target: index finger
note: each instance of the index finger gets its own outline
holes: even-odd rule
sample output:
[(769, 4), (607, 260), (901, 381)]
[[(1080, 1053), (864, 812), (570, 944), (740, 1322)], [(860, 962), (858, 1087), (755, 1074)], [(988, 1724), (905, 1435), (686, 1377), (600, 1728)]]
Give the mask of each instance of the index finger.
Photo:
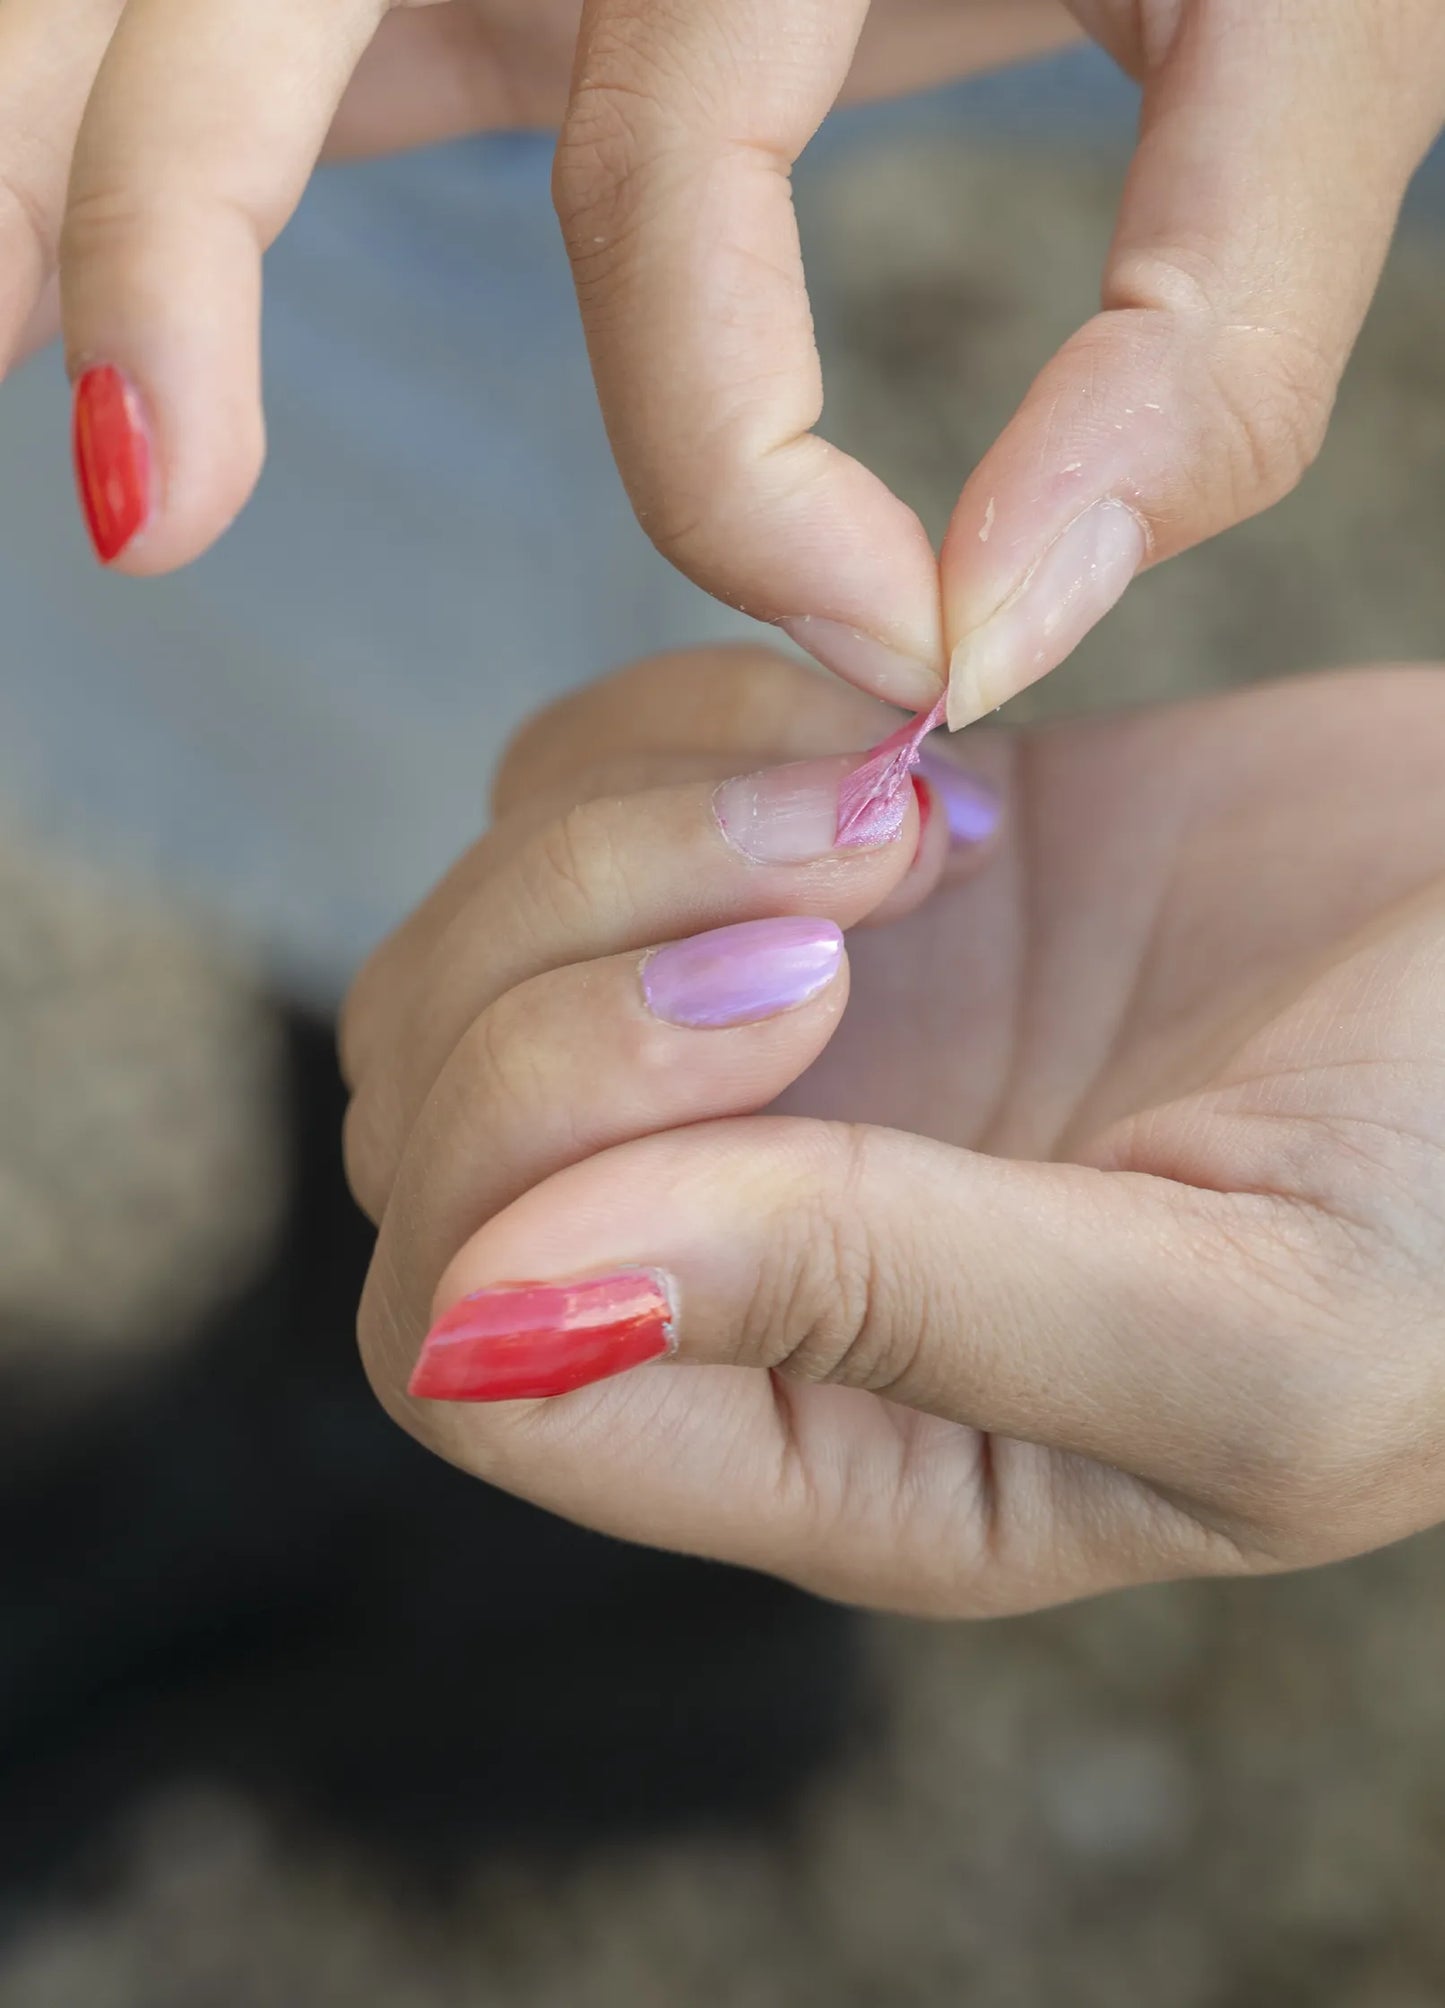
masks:
[(814, 434), (823, 392), (789, 183), (790, 169), (843, 86), (868, 0), (588, 0), (571, 94), (553, 181), (605, 420), (620, 470), (642, 525), (659, 549), (707, 591), (785, 630), (826, 665), (874, 695), (914, 708), (932, 704), (942, 684), (942, 631), (936, 557), (920, 520), (867, 469)]

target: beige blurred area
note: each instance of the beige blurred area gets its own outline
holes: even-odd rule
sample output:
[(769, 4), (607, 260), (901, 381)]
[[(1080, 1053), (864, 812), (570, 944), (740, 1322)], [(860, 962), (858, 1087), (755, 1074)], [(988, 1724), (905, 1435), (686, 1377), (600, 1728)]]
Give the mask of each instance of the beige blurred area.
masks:
[[(383, 2008), (1209, 2008), (1440, 2008), (1445, 1981), (1445, 1540), (1433, 1536), (1362, 1562), (1289, 1581), (1158, 1589), (980, 1629), (879, 1622), (870, 1633), (878, 1728), (816, 1788), (787, 1834), (767, 1840), (680, 1839), (573, 1866), (486, 1868), (442, 1915), (421, 1917), (349, 1857), (285, 1840), (242, 1803), (204, 1790), (165, 1797), (136, 1817), (118, 1889), (30, 1919), (0, 1959), (0, 2008)], [(7, 1326), (64, 1326), (96, 1349), (176, 1330), (202, 1294), (264, 1245), (275, 1187), (273, 1056), (250, 979), (181, 921), (42, 854), (12, 831), (0, 836), (0, 1232)], [(1091, 305), (1117, 182), (1096, 159), (892, 140), (854, 153), (809, 187), (805, 238), (824, 281), (830, 433), (874, 463), (941, 528), (961, 475), (992, 437), (1037, 363)], [(1299, 494), (1267, 517), (1152, 576), (1028, 707), (1029, 714), (1167, 698), (1322, 664), (1431, 655), (1445, 633), (1445, 263), (1436, 240), (1407, 234), (1399, 244), (1342, 396), (1327, 452)]]

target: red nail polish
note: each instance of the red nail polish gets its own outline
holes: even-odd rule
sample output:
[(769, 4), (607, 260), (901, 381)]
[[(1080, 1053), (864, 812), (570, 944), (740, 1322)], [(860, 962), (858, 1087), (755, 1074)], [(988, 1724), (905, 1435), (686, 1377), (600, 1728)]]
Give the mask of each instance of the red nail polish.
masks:
[(926, 831), (933, 807), (931, 790), (921, 778), (916, 775), (911, 778), (917, 804), (919, 823), (919, 836), (920, 844)]
[(674, 1344), (672, 1303), (663, 1278), (653, 1270), (633, 1269), (562, 1284), (505, 1285), (471, 1294), (442, 1316), (428, 1334), (408, 1387), (411, 1395), (427, 1399), (478, 1402), (552, 1397), (618, 1374), (669, 1353)]
[(120, 371), (108, 364), (87, 369), (74, 386), (73, 447), (76, 478), (83, 514), (99, 559), (107, 565), (120, 555), (146, 521), (150, 502), (151, 452), (138, 395)]

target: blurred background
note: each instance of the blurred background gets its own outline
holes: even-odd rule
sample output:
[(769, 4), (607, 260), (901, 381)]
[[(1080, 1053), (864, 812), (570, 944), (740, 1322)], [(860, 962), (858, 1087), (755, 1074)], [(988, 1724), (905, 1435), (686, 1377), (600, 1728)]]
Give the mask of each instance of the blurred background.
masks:
[[(544, 140), (484, 142), (321, 176), (268, 265), (269, 467), (257, 500), (216, 552), (174, 580), (137, 586), (95, 572), (70, 499), (60, 365), (39, 358), (0, 399), (0, 1418), (0, 2008), (481, 2008), (784, 2008), (1034, 2008), (1167, 2002), (1171, 2008), (1436, 2008), (1445, 1998), (1445, 1544), (1437, 1537), (1293, 1582), (1172, 1587), (983, 1629), (858, 1620), (742, 1575), (629, 1551), (561, 1528), (425, 1459), (373, 1410), (350, 1335), (369, 1236), (340, 1189), (330, 1019), (349, 968), (482, 826), (488, 772), (514, 724), (546, 697), (644, 650), (753, 630), (676, 579), (636, 532), (605, 452), (549, 203)], [(804, 162), (797, 187), (828, 382), (827, 432), (884, 472), (940, 531), (959, 484), (1046, 355), (1092, 308), (1134, 111), (1132, 88), (1080, 52), (908, 105), (839, 116)], [(1445, 631), (1445, 160), (1424, 170), (1318, 468), (1279, 510), (1151, 576), (1022, 713), (1114, 705), (1352, 660), (1439, 656)]]

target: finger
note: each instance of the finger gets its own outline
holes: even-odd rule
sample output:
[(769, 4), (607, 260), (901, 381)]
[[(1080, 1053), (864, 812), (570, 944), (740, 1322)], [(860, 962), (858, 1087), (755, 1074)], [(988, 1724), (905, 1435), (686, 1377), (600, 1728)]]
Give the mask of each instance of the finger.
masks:
[(348, 1027), (351, 1062), (360, 1071), (352, 1122), (366, 1134), (379, 1178), (388, 1179), (418, 1112), (465, 1029), (499, 997), (545, 972), (743, 921), (795, 915), (850, 926), (915, 870), (922, 892), (939, 878), (945, 845), (937, 829), (923, 846), (916, 799), (909, 790), (892, 836), (866, 846), (836, 844), (838, 789), (849, 762), (825, 761), (767, 770), (761, 774), (585, 803), (527, 838), (515, 855), (482, 880), (473, 896), (427, 945), (414, 938), (404, 992), (378, 1008), (370, 1029)]
[(895, 717), (887, 709), (790, 659), (755, 648), (716, 648), (653, 657), (586, 687), (538, 713), (512, 742), (493, 788), (493, 802), (502, 826), (464, 856), (371, 958), (357, 981), (343, 1022), (343, 1065), (352, 1081), (361, 1067), (367, 1025), (380, 1037), (394, 1037), (401, 992), (409, 995), (437, 940), (507, 857), (573, 807), (605, 797), (632, 796), (690, 780), (717, 783), (729, 776), (867, 747), (890, 729)]
[[(1340, 375), (1373, 291), (1406, 183), (1445, 111), (1445, 13), (1430, 0), (1388, 5), (1332, 0), (1308, 10), (1244, 3), (1176, 8), (1177, 30), (1162, 53), (1146, 50), (1143, 124), (1104, 278), (1104, 309), (1042, 371), (1012, 422), (965, 486), (942, 552), (944, 599), (951, 652), (949, 722), (956, 727), (985, 714), (1060, 662), (1141, 570), (1264, 508), (1291, 488), (1320, 446)], [(1080, 5), (1086, 22), (1105, 8)]]
[(491, 791), (496, 813), (511, 816), (541, 796), (582, 786), (590, 793), (593, 773), (635, 759), (644, 786), (681, 778), (673, 763), (691, 759), (729, 762), (734, 770), (863, 750), (894, 728), (896, 713), (798, 662), (764, 648), (729, 646), (667, 653), (649, 657), (571, 693), (535, 714), (510, 743)]
[(563, 114), (576, 22), (555, 6), (511, 29), (468, 4), (446, 4), (389, 14), (361, 58), (326, 139), (325, 154), (329, 160), (365, 157), (491, 130), (556, 128)]
[(375, 1313), (413, 1336), (424, 1330), (435, 1285), (447, 1261), (478, 1226), (532, 1185), (587, 1155), (659, 1129), (757, 1109), (773, 1099), (815, 1059), (842, 1015), (848, 989), (841, 931), (828, 921), (780, 918), (726, 927), (652, 950), (578, 965), (535, 979), (497, 1000), (469, 1028), (442, 1071), (412, 1134), (398, 1177), (373, 1156), (366, 1135), (348, 1122), (347, 1167), (353, 1190), (381, 1227), (370, 1288), (381, 1293)]
[(591, 0), (584, 12), (573, 92), (558, 148), (554, 185), (609, 435), (640, 522), (661, 550), (709, 591), (786, 631), (849, 681), (895, 703), (921, 708), (938, 696), (942, 665), (937, 563), (921, 523), (876, 477), (815, 435), (823, 394), (789, 187), (789, 169), (842, 88), (867, 0), (698, 0), (686, 7), (660, 7), (637, 0)]
[[(550, 1358), (565, 1350), (569, 1319), (589, 1359), (607, 1371), (606, 1278), (624, 1273), (654, 1278), (654, 1319), (670, 1326), (681, 1362), (746, 1368), (884, 1394), (893, 1405), (1123, 1469), (1170, 1496), (1240, 1512), (1268, 1492), (1331, 1407), (1327, 1366), (1310, 1366), (1304, 1279), (1319, 1272), (1314, 1224), (1275, 1199), (1204, 1192), (1149, 1176), (996, 1160), (890, 1131), (764, 1118), (651, 1137), (575, 1166), (527, 1194), (473, 1237), (440, 1279), (431, 1349), (447, 1358), (448, 1385), (486, 1403), (499, 1335), (513, 1364), (529, 1323), (557, 1311), (555, 1294), (538, 1307), (507, 1289), (523, 1278), (564, 1289), (570, 1306), (545, 1329)], [(486, 1417), (444, 1427), (490, 1435)]]
[(9, 0), (0, 13), (0, 367), (9, 368), (48, 336), (30, 325), (53, 273), (73, 149), (86, 102), (123, 0)]
[(856, 63), (842, 94), (844, 101), (873, 99), (941, 87), (945, 82), (996, 67), (1019, 64), (1079, 39), (1079, 27), (1055, 0), (974, 0), (967, 7), (939, 6), (935, 0), (894, 0), (871, 10), (859, 39)]
[(134, 572), (162, 572), (195, 557), (225, 528), (255, 484), (263, 453), (259, 366), (260, 257), (294, 210), (351, 71), (375, 29), (384, 0), (338, 0), (334, 6), (299, 5), (287, 0), (130, 0), (100, 71), (80, 132), (62, 240), (62, 291), (67, 354), (76, 385), (76, 458), (83, 509), (101, 560)]

